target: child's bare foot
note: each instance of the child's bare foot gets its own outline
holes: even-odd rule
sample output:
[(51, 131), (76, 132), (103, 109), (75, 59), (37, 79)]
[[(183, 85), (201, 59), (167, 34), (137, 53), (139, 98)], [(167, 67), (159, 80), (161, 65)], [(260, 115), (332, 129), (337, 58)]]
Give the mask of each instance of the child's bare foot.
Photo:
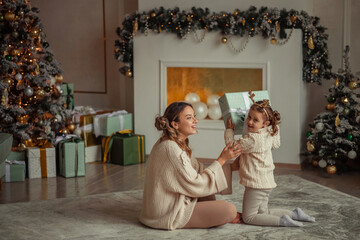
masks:
[(233, 220), (228, 223), (238, 224), (243, 223), (242, 218), (242, 217), (241, 213), (237, 212), (237, 214), (234, 220)]

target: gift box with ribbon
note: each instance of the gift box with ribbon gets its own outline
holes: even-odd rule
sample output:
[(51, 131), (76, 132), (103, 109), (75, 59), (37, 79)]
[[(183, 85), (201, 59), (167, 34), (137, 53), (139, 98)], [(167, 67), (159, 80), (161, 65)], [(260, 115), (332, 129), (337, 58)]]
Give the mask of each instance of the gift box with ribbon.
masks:
[(123, 130), (133, 130), (132, 119), (132, 114), (124, 110), (120, 110), (122, 111), (115, 111), (111, 113), (107, 113), (99, 115), (94, 116), (93, 124), (94, 128), (94, 132), (95, 136), (109, 136), (114, 133)]
[[(243, 133), (246, 117), (249, 110), (252, 104), (252, 100), (249, 97), (249, 92), (234, 92), (232, 93), (226, 93), (219, 98), (219, 102), (222, 113), (223, 119), (226, 127), (228, 117), (231, 117), (232, 121), (235, 125), (234, 130), (234, 134), (239, 135)], [(265, 91), (252, 91), (255, 95), (253, 99), (256, 101), (264, 100), (265, 99), (269, 100), (269, 96), (268, 91), (264, 90)]]
[(34, 147), (28, 147), (27, 150), (28, 166), (28, 170), (29, 178), (39, 178), (56, 177), (56, 157), (55, 148), (50, 144), (48, 145), (40, 147), (42, 148)]
[(59, 166), (59, 174), (64, 177), (68, 178), (69, 177), (74, 177), (85, 176), (85, 146), (83, 141), (77, 138), (73, 138), (60, 141), (57, 146)]
[(144, 163), (146, 159), (145, 150), (145, 136), (143, 135), (134, 134), (130, 131), (126, 130), (115, 133), (108, 137), (102, 137), (102, 161), (105, 163), (111, 163), (123, 165), (123, 166), (128, 165)]
[(10, 160), (6, 160), (5, 163), (5, 182), (18, 182), (23, 181), (25, 180), (26, 168), (25, 161)]
[(72, 83), (62, 83), (61, 87), (62, 93), (62, 94), (65, 98), (65, 102), (67, 106), (66, 108), (71, 110), (74, 109), (74, 84)]

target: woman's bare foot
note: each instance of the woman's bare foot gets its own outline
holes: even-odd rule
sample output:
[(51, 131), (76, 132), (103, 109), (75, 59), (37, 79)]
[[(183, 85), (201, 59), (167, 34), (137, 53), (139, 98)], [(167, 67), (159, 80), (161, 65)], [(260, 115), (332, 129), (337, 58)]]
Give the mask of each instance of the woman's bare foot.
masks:
[(242, 217), (241, 213), (237, 212), (237, 214), (234, 220), (233, 220), (228, 223), (238, 224), (243, 223), (242, 218)]

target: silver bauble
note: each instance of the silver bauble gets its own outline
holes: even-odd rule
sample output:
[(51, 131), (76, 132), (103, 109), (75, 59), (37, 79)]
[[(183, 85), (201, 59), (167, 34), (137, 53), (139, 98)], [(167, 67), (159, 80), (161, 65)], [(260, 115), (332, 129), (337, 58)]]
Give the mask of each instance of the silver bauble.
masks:
[(24, 93), (27, 97), (31, 97), (32, 96), (34, 92), (32, 87), (28, 86), (27, 86), (24, 91)]
[(17, 80), (21, 80), (23, 78), (22, 74), (18, 73), (15, 75), (15, 79)]
[(351, 159), (355, 159), (357, 155), (357, 153), (353, 150), (352, 150), (348, 152), (348, 157)]
[(327, 162), (323, 159), (321, 159), (318, 163), (319, 167), (324, 168), (327, 166)]
[(324, 124), (322, 122), (318, 122), (315, 126), (315, 127), (318, 131), (322, 131), (324, 128)]

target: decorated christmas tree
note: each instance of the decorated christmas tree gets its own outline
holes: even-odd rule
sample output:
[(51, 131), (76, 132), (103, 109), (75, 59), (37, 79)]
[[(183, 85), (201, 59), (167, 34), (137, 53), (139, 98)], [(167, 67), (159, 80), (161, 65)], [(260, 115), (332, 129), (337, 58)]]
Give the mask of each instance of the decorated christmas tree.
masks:
[(329, 90), (329, 94), (326, 96), (328, 103), (326, 107), (327, 111), (319, 114), (314, 119), (309, 125), (311, 129), (307, 133), (307, 142), (306, 144), (310, 162), (315, 166), (326, 168), (328, 173), (333, 174), (336, 172), (340, 173), (346, 171), (359, 169), (360, 163), (359, 153), (360, 145), (360, 95), (357, 90), (359, 82), (359, 78), (354, 76), (351, 72), (349, 61), (349, 47), (346, 47), (344, 54), (344, 69), (340, 69), (337, 74), (333, 74), (334, 84)]
[(63, 79), (59, 65), (55, 60), (53, 55), (49, 48), (49, 44), (45, 39), (45, 34), (40, 20), (37, 14), (39, 12), (37, 8), (33, 8), (28, 0), (0, 0), (0, 92), (1, 96), (0, 113), (0, 132), (12, 133), (14, 138), (14, 142), (13, 146), (23, 148), (48, 141), (52, 142), (59, 133), (67, 132), (64, 127), (68, 115), (60, 87)]

